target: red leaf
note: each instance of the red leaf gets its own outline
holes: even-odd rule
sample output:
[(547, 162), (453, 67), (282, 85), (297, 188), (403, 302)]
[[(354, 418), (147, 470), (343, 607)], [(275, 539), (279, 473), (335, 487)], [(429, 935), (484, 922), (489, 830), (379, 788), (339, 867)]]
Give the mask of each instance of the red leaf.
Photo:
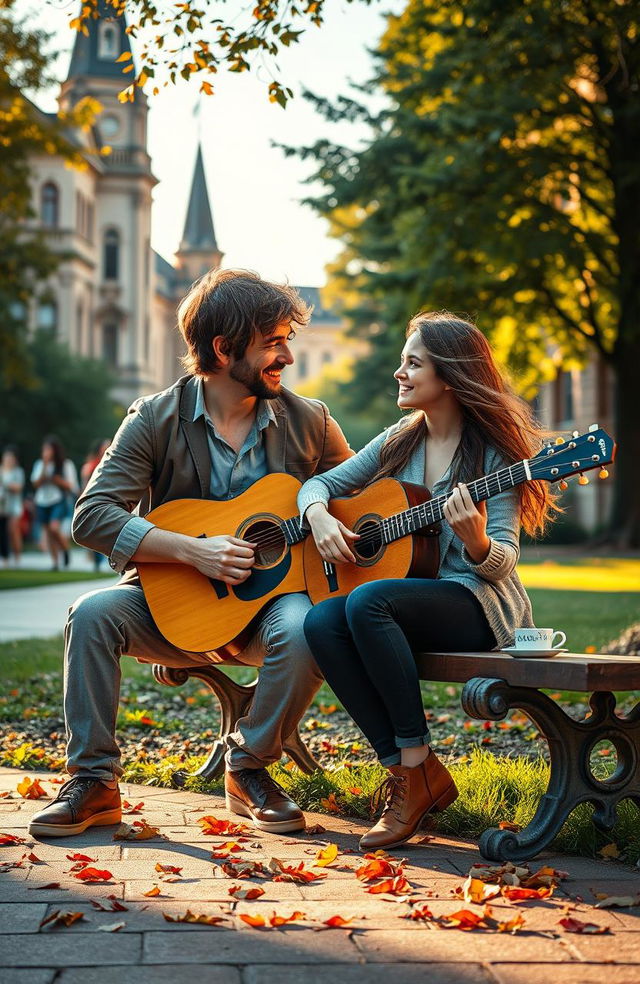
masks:
[(251, 832), (250, 828), (247, 824), (228, 821), (219, 819), (213, 816), (207, 816), (198, 819), (198, 823), (202, 826), (204, 834), (213, 836), (246, 834)]
[(352, 922), (352, 918), (345, 919), (339, 915), (336, 915), (326, 920), (324, 920), (322, 924), (330, 928), (340, 928), (351, 923)]
[(84, 862), (91, 863), (97, 860), (86, 855), (79, 853), (75, 853), (66, 855), (66, 858), (71, 861)]
[(90, 882), (103, 882), (110, 881), (113, 877), (112, 873), (106, 870), (101, 870), (91, 867), (86, 867), (73, 876), (80, 880)]
[(566, 932), (580, 934), (602, 934), (610, 932), (608, 927), (601, 927), (593, 923), (581, 921), (572, 917), (564, 917), (557, 922), (564, 928)]
[(0, 846), (13, 846), (22, 844), (26, 843), (26, 839), (20, 837), (16, 835), (5, 833), (0, 833)]

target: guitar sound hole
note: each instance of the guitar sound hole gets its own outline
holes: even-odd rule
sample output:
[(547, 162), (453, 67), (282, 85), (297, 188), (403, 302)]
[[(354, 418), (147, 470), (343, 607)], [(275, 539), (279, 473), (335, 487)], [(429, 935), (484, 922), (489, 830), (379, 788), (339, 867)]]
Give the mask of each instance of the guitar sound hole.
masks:
[(284, 534), (279, 524), (269, 520), (261, 519), (252, 521), (238, 532), (238, 536), (248, 541), (257, 543), (255, 568), (268, 568), (274, 566), (284, 556), (287, 546)]
[(359, 559), (365, 562), (370, 561), (378, 555), (383, 545), (380, 529), (380, 523), (376, 520), (364, 520), (354, 528), (354, 532), (357, 532), (362, 538), (354, 544), (353, 551)]

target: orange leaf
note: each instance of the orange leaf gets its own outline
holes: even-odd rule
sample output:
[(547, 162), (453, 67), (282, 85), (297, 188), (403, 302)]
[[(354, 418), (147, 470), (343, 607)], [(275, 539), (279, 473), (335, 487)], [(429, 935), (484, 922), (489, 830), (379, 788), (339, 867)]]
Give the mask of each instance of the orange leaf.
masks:
[(446, 916), (441, 917), (441, 925), (451, 928), (458, 928), (467, 931), (482, 927), (487, 927), (483, 916), (481, 916), (467, 909), (463, 909)]
[(254, 927), (265, 927), (265, 922), (264, 917), (260, 916), (253, 916), (249, 914), (243, 913), (244, 914), (239, 914), (239, 918), (248, 925)]
[(95, 862), (97, 859), (92, 858), (86, 855), (79, 853), (72, 854), (66, 855), (66, 858), (71, 861), (91, 863)]
[(228, 894), (233, 896), (238, 899), (249, 900), (253, 900), (258, 898), (265, 894), (265, 890), (258, 886), (251, 888), (244, 888), (239, 885), (229, 887)]
[(188, 923), (201, 924), (214, 926), (225, 920), (223, 916), (199, 914), (195, 914), (188, 910), (182, 916), (173, 916), (163, 911), (163, 916), (166, 922)]
[(48, 796), (47, 792), (42, 787), (38, 779), (31, 780), (28, 776), (19, 782), (16, 788), (22, 797), (28, 799), (37, 799)]
[(333, 863), (336, 859), (339, 852), (337, 844), (331, 843), (324, 848), (318, 850), (314, 863), (315, 866), (325, 867)]
[(111, 900), (109, 905), (105, 905), (100, 901), (91, 899), (90, 901), (93, 907), (99, 911), (128, 911), (128, 907), (116, 899)]
[(150, 826), (144, 819), (135, 821), (130, 825), (125, 823), (121, 823), (113, 836), (113, 840), (145, 840), (159, 837), (163, 837), (158, 827)]
[(521, 912), (518, 912), (513, 918), (507, 921), (498, 923), (498, 932), (508, 932), (513, 934), (523, 927), (525, 924), (524, 918)]
[(339, 915), (336, 915), (326, 920), (324, 920), (322, 924), (330, 928), (340, 928), (351, 923), (352, 922), (352, 918), (345, 919)]
[(222, 870), (228, 877), (241, 879), (245, 878), (260, 877), (267, 877), (263, 864), (259, 861), (238, 861), (236, 862), (227, 862), (221, 866)]
[(269, 919), (269, 922), (272, 927), (276, 927), (288, 923), (301, 920), (306, 918), (305, 912), (295, 911), (288, 917), (279, 916), (274, 912)]
[(141, 811), (144, 806), (144, 802), (142, 801), (134, 805), (131, 804), (125, 799), (123, 803), (124, 812), (128, 814), (137, 813)]
[(75, 912), (56, 910), (40, 922), (40, 929), (50, 923), (53, 928), (60, 926), (69, 927), (74, 923), (84, 918), (84, 912)]
[(367, 864), (357, 869), (355, 873), (358, 879), (365, 882), (373, 880), (377, 878), (389, 876), (395, 876), (398, 872), (396, 868), (385, 859), (378, 858), (372, 860)]
[(306, 883), (327, 877), (326, 872), (312, 872), (304, 867), (304, 862), (302, 862), (296, 867), (286, 865), (280, 860), (276, 858), (272, 858), (268, 866), (273, 873), (280, 872), (280, 874), (276, 874), (272, 881), (278, 882), (283, 881), (290, 881), (302, 883)]
[(166, 874), (180, 875), (183, 867), (178, 867), (171, 865), (165, 865), (160, 863), (156, 863), (155, 868), (156, 871)]
[(522, 826), (514, 822), (508, 821), (500, 821), (498, 825), (499, 829), (507, 830), (514, 832), (519, 832), (522, 830)]
[(161, 890), (156, 883), (151, 889), (143, 894), (146, 897), (156, 897), (161, 894)]
[(553, 892), (553, 887), (541, 887), (536, 889), (523, 887), (509, 886), (508, 885), (501, 888), (501, 894), (511, 902), (515, 903), (535, 899), (539, 900), (552, 897)]
[(22, 844), (26, 843), (26, 839), (20, 837), (16, 835), (5, 833), (0, 833), (0, 846), (13, 846)]
[(566, 932), (580, 934), (602, 934), (610, 932), (608, 927), (600, 927), (593, 923), (581, 921), (572, 917), (566, 917), (559, 920), (559, 924), (564, 928)]
[(328, 798), (324, 798), (320, 801), (322, 805), (326, 809), (330, 812), (337, 813), (341, 813), (341, 807), (337, 802), (335, 796), (333, 792), (329, 794)]
[(418, 921), (428, 921), (434, 918), (433, 914), (427, 904), (420, 907), (414, 906), (410, 913), (403, 917)]
[(368, 887), (366, 891), (373, 894), (385, 893), (395, 895), (405, 895), (411, 893), (411, 887), (405, 877), (401, 873), (392, 879), (387, 879), (375, 885)]
[(232, 821), (218, 819), (213, 816), (207, 816), (199, 818), (197, 822), (203, 827), (203, 834), (215, 836), (227, 834), (228, 835), (237, 835), (251, 832), (251, 828), (247, 824), (231, 822)]
[(106, 870), (101, 870), (91, 867), (85, 867), (73, 876), (80, 880), (90, 882), (101, 882), (110, 881), (113, 877), (112, 873)]
[(597, 852), (601, 856), (605, 858), (618, 858), (620, 855), (620, 851), (615, 843), (610, 843)]
[(456, 889), (456, 895), (463, 898), (465, 902), (469, 902), (479, 904), (483, 904), (488, 900), (495, 897), (500, 894), (501, 888), (497, 885), (492, 885), (469, 875), (462, 887)]

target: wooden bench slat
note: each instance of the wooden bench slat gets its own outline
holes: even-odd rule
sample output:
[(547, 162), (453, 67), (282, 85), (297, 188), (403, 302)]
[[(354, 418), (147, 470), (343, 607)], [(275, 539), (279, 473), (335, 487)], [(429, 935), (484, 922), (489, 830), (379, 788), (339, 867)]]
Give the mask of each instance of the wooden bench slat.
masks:
[(416, 658), (420, 678), (431, 681), (464, 683), (474, 677), (493, 677), (504, 680), (511, 685), (544, 689), (586, 691), (623, 691), (640, 689), (640, 658), (615, 655), (568, 653), (548, 658), (524, 658), (498, 652), (481, 652), (469, 653), (455, 652), (441, 653), (419, 653)]

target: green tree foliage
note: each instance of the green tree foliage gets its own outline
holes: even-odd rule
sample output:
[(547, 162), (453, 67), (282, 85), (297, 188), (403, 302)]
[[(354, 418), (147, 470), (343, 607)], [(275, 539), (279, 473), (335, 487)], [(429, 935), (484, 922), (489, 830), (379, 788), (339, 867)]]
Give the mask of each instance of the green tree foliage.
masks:
[(103, 363), (75, 355), (71, 359), (67, 347), (57, 342), (48, 332), (38, 331), (26, 344), (26, 353), (30, 362), (32, 375), (29, 385), (14, 381), (0, 381), (0, 446), (10, 443), (17, 445), (22, 464), (27, 471), (39, 455), (43, 437), (53, 432), (60, 437), (69, 456), (79, 465), (83, 462), (90, 447), (97, 439), (112, 437), (123, 415), (123, 409), (115, 404), (108, 394), (113, 382)]
[(58, 117), (44, 114), (23, 94), (25, 90), (37, 93), (49, 83), (47, 45), (48, 36), (40, 29), (31, 29), (14, 18), (15, 0), (0, 0), (0, 353), (0, 375), (5, 385), (11, 379), (29, 380), (29, 365), (26, 349), (25, 315), (34, 291), (34, 285), (45, 280), (56, 268), (60, 258), (49, 248), (41, 231), (34, 224), (26, 225), (25, 221), (34, 219), (29, 178), (29, 160), (36, 155), (60, 155), (76, 168), (86, 166), (72, 135), (75, 128), (88, 127), (99, 106), (94, 100), (82, 100), (72, 113)]
[[(245, 7), (236, 3), (225, 4), (224, 0), (188, 0), (166, 4), (153, 0), (82, 0), (79, 13), (70, 17), (70, 28), (87, 33), (90, 20), (99, 16), (127, 16), (127, 33), (140, 42), (140, 67), (137, 73), (129, 53), (122, 55), (124, 78), (128, 83), (120, 95), (121, 101), (133, 101), (136, 86), (142, 88), (151, 80), (150, 90), (157, 95), (160, 85), (174, 84), (179, 79), (201, 78), (200, 92), (210, 96), (214, 93), (213, 78), (221, 67), (231, 72), (247, 72), (258, 58), (261, 66), (275, 66), (273, 60), (282, 49), (298, 43), (308, 26), (322, 26), (326, 0), (257, 0)], [(267, 87), (269, 100), (285, 107), (293, 93), (273, 73)]]
[(406, 320), (420, 308), (448, 308), (475, 316), (503, 359), (517, 371), (524, 395), (532, 395), (540, 381), (551, 378), (559, 365), (580, 364), (594, 349), (616, 376), (615, 432), (619, 442), (613, 527), (622, 541), (640, 544), (640, 417), (636, 397), (640, 347), (640, 78), (639, 7), (629, 0), (463, 0), (410, 0), (403, 14), (391, 18), (377, 53), (377, 75), (371, 85), (388, 97), (385, 111), (372, 116), (362, 105), (344, 100), (337, 106), (311, 96), (327, 119), (341, 119), (346, 112), (369, 123), (372, 136), (357, 150), (322, 142), (298, 152), (318, 163), (313, 178), (322, 180), (327, 191), (310, 202), (330, 220), (345, 249), (332, 270), (334, 289), (356, 329), (375, 323), (371, 356), (362, 361), (351, 390), (354, 400), (381, 390), (397, 359)]

